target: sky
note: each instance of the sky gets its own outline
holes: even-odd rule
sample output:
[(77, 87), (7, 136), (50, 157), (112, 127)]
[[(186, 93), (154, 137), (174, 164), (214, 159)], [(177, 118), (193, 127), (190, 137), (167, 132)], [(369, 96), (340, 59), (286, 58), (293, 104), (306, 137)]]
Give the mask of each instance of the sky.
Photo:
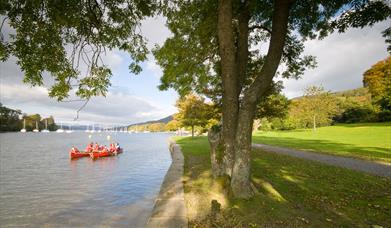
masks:
[[(127, 54), (118, 50), (113, 50), (104, 55), (104, 61), (112, 70), (111, 86), (106, 97), (94, 97), (79, 114), (79, 118), (75, 123), (76, 111), (83, 104), (79, 102), (59, 102), (48, 97), (48, 90), (44, 87), (32, 87), (22, 83), (23, 74), (14, 57), (9, 58), (6, 62), (0, 62), (0, 102), (7, 107), (18, 109), (30, 114), (37, 113), (44, 117), (52, 115), (57, 122), (77, 124), (99, 124), (106, 126), (130, 124), (163, 118), (176, 112), (175, 103), (178, 97), (177, 93), (173, 90), (159, 91), (157, 87), (163, 72), (150, 54), (148, 60), (141, 64), (143, 71), (138, 75), (129, 74), (128, 66), (131, 59)], [(335, 33), (322, 40), (313, 40), (305, 42), (305, 54), (315, 55), (318, 63), (317, 68), (307, 70), (300, 80), (284, 79), (284, 88), (283, 93), (290, 98), (301, 96), (305, 87), (312, 85), (322, 85), (326, 90), (337, 91), (362, 87), (362, 76), (363, 72), (377, 62), (387, 57), (386, 45), (380, 32), (391, 25), (391, 21), (385, 21), (363, 29), (350, 29), (345, 33), (341, 34)], [(148, 40), (148, 47), (152, 48), (155, 44), (162, 45), (171, 34), (165, 24), (165, 20), (162, 16), (143, 20), (142, 27), (143, 34)]]

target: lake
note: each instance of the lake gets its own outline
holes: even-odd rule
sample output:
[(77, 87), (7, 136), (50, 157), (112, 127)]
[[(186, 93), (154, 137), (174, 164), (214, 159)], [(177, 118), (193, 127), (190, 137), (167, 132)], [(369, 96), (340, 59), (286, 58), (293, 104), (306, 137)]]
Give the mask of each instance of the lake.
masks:
[[(164, 177), (171, 163), (171, 159), (168, 149), (168, 140), (171, 135), (163, 133), (140, 133), (136, 134), (120, 133), (96, 133), (74, 132), (69, 134), (65, 133), (6, 133), (0, 134), (0, 227), (35, 227), (39, 226), (54, 227), (68, 227), (81, 226), (85, 227), (104, 226), (127, 227), (143, 227), (149, 217)], [(112, 141), (119, 142), (125, 152), (115, 157), (109, 157), (93, 160), (88, 157), (73, 160), (69, 160), (69, 151), (72, 145), (84, 150), (87, 143), (91, 141), (109, 145), (108, 134)]]

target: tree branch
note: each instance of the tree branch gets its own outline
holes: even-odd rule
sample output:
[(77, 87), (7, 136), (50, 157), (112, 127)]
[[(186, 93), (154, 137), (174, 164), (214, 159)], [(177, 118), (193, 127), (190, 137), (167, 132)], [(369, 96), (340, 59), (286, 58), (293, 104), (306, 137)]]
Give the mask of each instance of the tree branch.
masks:
[(90, 99), (87, 99), (83, 105), (78, 109), (76, 113), (76, 118), (75, 116), (74, 121), (76, 121), (79, 117), (79, 113), (88, 103)]

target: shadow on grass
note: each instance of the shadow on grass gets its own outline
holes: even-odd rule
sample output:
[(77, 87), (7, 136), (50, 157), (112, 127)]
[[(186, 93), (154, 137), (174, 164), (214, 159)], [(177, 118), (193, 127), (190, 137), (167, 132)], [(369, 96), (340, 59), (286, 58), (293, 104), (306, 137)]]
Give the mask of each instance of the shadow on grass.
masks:
[(352, 144), (340, 143), (327, 140), (309, 139), (302, 139), (290, 137), (276, 137), (255, 135), (253, 138), (253, 143), (258, 143), (303, 150), (316, 152), (349, 157), (359, 158), (367, 160), (381, 161), (386, 162), (391, 162), (391, 149), (379, 147), (369, 147), (357, 146)]
[[(388, 216), (391, 209), (391, 185), (390, 179), (370, 176), (357, 172), (282, 155), (255, 150), (252, 154), (252, 179), (259, 193), (249, 200), (227, 198), (227, 204), (222, 211), (223, 217), (222, 221), (216, 221), (219, 226), (229, 226), (234, 224), (240, 227), (246, 227), (256, 224), (268, 227), (297, 227), (310, 226), (314, 227), (357, 226), (364, 226), (379, 225), (386, 226), (391, 223), (391, 217)], [(214, 184), (210, 171), (209, 147), (206, 137), (199, 137), (194, 139), (186, 138), (178, 139), (176, 143), (180, 144), (185, 157), (185, 195), (188, 209), (193, 206), (193, 211), (189, 214), (190, 224), (196, 225), (203, 224), (202, 216), (208, 215), (210, 208)], [(196, 203), (189, 202), (189, 198)]]

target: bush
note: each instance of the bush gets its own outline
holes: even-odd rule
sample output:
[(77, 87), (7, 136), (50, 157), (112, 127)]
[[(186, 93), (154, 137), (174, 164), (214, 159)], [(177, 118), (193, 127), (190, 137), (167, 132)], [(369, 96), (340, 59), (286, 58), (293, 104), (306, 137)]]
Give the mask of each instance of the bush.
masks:
[(271, 128), (274, 130), (292, 130), (298, 128), (299, 124), (298, 125), (297, 121), (296, 121), (291, 118), (280, 119), (278, 118), (273, 118), (271, 122)]
[(272, 128), (272, 123), (267, 120), (267, 118), (262, 118), (260, 121), (258, 130), (265, 131), (270, 131)]
[(391, 121), (391, 111), (389, 110), (384, 110), (378, 113), (378, 121), (381, 122)]
[(371, 122), (376, 121), (377, 117), (376, 114), (372, 108), (363, 106), (365, 107), (355, 107), (349, 108), (342, 113), (341, 115), (334, 117), (334, 121), (342, 123), (350, 123), (367, 122)]

